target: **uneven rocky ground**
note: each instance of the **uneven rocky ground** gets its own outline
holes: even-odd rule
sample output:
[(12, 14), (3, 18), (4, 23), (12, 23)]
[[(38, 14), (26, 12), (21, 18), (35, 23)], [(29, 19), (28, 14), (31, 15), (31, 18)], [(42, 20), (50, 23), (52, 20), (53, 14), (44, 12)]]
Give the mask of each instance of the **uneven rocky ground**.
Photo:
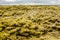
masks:
[(0, 40), (60, 40), (60, 6), (40, 6), (34, 5), (36, 6), (32, 6), (28, 5), (30, 6), (24, 5), (26, 6), (18, 5), (20, 6), (16, 5), (12, 5), (14, 6), (0, 6)]

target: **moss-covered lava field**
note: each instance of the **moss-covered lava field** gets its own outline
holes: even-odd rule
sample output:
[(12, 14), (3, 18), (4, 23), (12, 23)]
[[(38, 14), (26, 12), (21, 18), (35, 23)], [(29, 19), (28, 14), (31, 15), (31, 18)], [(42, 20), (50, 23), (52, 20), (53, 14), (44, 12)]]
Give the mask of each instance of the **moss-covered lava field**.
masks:
[(60, 6), (43, 6), (41, 5), (42, 6), (34, 5), (36, 6), (26, 5), (20, 5), (6, 6), (1, 6), (0, 4), (0, 40), (60, 40)]

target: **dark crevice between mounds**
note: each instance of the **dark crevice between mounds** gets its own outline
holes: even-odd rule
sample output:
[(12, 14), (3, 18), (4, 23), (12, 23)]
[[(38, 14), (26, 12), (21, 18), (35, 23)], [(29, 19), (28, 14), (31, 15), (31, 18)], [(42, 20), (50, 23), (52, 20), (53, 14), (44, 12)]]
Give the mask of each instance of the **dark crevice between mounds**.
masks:
[(42, 20), (40, 19), (32, 19), (32, 22), (37, 23), (40, 25)]
[[(31, 37), (28, 33), (19, 33), (19, 32), (15, 35), (17, 36), (26, 37), (28, 37), (26, 38)], [(26, 34), (27, 34), (27, 35), (26, 36)]]
[(32, 19), (33, 22), (36, 22), (36, 20)]
[(60, 23), (60, 21), (56, 21), (59, 23)]
[(49, 32), (53, 32), (53, 30), (51, 29), (49, 30), (47, 31)]
[(12, 16), (13, 16), (17, 13), (13, 13)]
[(4, 23), (6, 22), (1, 22), (1, 24), (5, 26), (2, 27), (9, 27), (9, 25), (7, 24)]
[(1, 23), (4, 24), (4, 22)]
[(52, 27), (53, 30), (60, 31), (60, 28), (54, 27)]
[(48, 30), (42, 30), (43, 33), (41, 34), (43, 35), (47, 34)]
[(44, 27), (46, 28), (47, 32), (53, 32), (53, 28), (52, 28), (49, 26)]
[(56, 29), (59, 31), (60, 31), (60, 28)]
[(25, 24), (23, 23), (18, 23), (20, 24), (16, 24), (10, 25), (16, 27), (21, 27)]
[(40, 33), (31, 33), (30, 31), (26, 31), (22, 33), (19, 32), (15, 35), (17, 36), (28, 37), (32, 38), (31, 37), (33, 36), (38, 37), (40, 36)]
[(10, 33), (10, 36), (14, 34), (15, 34), (15, 32), (11, 32), (13, 33)]
[(20, 29), (13, 32), (10, 33), (10, 35), (17, 33), (20, 31), (20, 30)]
[(56, 20), (49, 20), (48, 22), (54, 23), (58, 21), (58, 19), (54, 19)]
[(37, 25), (34, 29), (34, 30), (38, 30), (38, 29)]
[(50, 25), (50, 23), (49, 22), (45, 22), (42, 24), (46, 24)]
[(2, 27), (2, 28), (1, 32), (5, 30), (6, 27)]
[(4, 28), (9, 31), (13, 29), (15, 28), (10, 28), (8, 29)]
[(1, 15), (0, 15), (1, 18), (3, 16)]
[(54, 23), (57, 21), (51, 20), (49, 20), (49, 22)]
[(52, 27), (52, 29), (57, 30), (57, 27)]
[(14, 24), (10, 26), (19, 27), (19, 25), (15, 24)]

